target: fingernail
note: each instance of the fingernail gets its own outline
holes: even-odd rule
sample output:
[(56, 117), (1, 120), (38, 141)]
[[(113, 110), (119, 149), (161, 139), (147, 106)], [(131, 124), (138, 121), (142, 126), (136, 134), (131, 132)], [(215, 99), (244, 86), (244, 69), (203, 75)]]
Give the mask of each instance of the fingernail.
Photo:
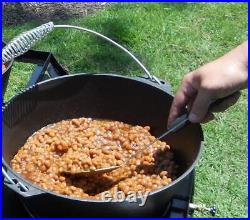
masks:
[(189, 121), (193, 123), (195, 123), (199, 122), (199, 119), (197, 115), (193, 113), (190, 113), (189, 116)]

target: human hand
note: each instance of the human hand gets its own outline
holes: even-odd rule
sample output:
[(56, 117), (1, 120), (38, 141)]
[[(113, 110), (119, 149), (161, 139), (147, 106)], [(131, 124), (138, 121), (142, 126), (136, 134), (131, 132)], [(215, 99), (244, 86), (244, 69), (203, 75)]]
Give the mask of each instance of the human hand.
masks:
[[(240, 95), (239, 90), (247, 87), (248, 73), (248, 43), (245, 42), (222, 57), (203, 66), (187, 74), (183, 79), (181, 86), (177, 92), (172, 104), (168, 120), (168, 126), (170, 126), (175, 119), (182, 113), (186, 106), (189, 112), (189, 120), (193, 123), (208, 122), (214, 118), (213, 112), (220, 112), (224, 111), (232, 105), (236, 103)], [(220, 104), (212, 107), (210, 107), (212, 103), (221, 98), (225, 98)]]

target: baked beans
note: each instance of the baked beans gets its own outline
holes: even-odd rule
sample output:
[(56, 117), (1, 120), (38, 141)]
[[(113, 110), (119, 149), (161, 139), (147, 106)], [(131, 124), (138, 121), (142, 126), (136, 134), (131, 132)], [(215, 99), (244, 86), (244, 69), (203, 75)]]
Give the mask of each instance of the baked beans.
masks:
[[(150, 132), (150, 126), (133, 126), (122, 122), (103, 120), (95, 120), (88, 118), (77, 118), (79, 119), (66, 120), (53, 124), (47, 126), (34, 133), (19, 150), (11, 161), (12, 168), (26, 179), (43, 188), (61, 194), (75, 197), (86, 198), (101, 199), (101, 193), (105, 191), (112, 193), (116, 190), (122, 191), (127, 195), (129, 191), (141, 192), (153, 191), (171, 183), (176, 178), (178, 167), (175, 163), (174, 159), (174, 155), (169, 146), (165, 142), (157, 141), (147, 149), (146, 146), (156, 139)], [(68, 170), (73, 173), (83, 170), (94, 170), (100, 168), (109, 167), (115, 165), (122, 165), (121, 167), (109, 173), (92, 175), (87, 177), (74, 175), (69, 175), (62, 172)], [(124, 162), (130, 158), (129, 163)]]

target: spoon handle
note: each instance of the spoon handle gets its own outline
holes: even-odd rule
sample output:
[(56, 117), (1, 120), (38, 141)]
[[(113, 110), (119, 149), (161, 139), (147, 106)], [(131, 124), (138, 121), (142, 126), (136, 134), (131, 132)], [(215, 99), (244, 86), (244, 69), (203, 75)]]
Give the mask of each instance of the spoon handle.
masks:
[[(185, 113), (179, 117), (173, 122), (171, 126), (166, 132), (159, 136), (158, 136), (156, 140), (159, 140), (171, 133), (176, 131), (189, 124), (191, 122), (188, 120), (189, 112)], [(217, 100), (210, 105), (209, 110), (210, 111), (212, 111), (213, 108), (225, 101), (225, 100), (234, 96), (240, 95), (239, 91), (236, 92), (230, 95), (223, 98)]]

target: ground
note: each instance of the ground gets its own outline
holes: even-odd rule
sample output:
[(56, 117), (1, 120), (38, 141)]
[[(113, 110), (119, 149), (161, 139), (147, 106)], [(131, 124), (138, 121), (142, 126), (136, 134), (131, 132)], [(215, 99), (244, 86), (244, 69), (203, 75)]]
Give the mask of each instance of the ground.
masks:
[(40, 22), (51, 19), (55, 20), (65, 20), (71, 18), (82, 17), (86, 15), (90, 14), (98, 10), (103, 9), (110, 4), (103, 2), (98, 3), (96, 2), (87, 3), (85, 2), (78, 2), (69, 3), (65, 2), (49, 3), (38, 3), (34, 2), (30, 3), (26, 2), (20, 2), (10, 3), (4, 2), (6, 3), (2, 3), (3, 7), (3, 13), (2, 20), (4, 24), (9, 25), (13, 25), (24, 23), (33, 20)]
[[(175, 92), (179, 85), (183, 76), (188, 72), (207, 62), (217, 58), (247, 39), (248, 28), (247, 3), (118, 3), (110, 6), (93, 14), (78, 18), (71, 19), (55, 22), (78, 25), (92, 29), (102, 33), (119, 42), (137, 55), (153, 74), (169, 82)], [(217, 217), (246, 217), (248, 212), (248, 182), (247, 178), (248, 142), (248, 92), (245, 90), (237, 104), (224, 113), (216, 114), (216, 120), (203, 126), (204, 138), (204, 151), (196, 169), (196, 180), (194, 202), (209, 205), (216, 205), (218, 209)], [(72, 73), (81, 72), (104, 72), (134, 75), (142, 73), (131, 60), (117, 49), (87, 34), (81, 34), (76, 31), (56, 30), (35, 47), (44, 50), (52, 51), (57, 57)], [(15, 63), (10, 81), (10, 86), (5, 97), (5, 101), (24, 88), (28, 78), (28, 74), (34, 67), (30, 65)], [(14, 26), (3, 26), (3, 35), (5, 40), (10, 39), (23, 31), (37, 26), (40, 22), (36, 21)], [(209, 216), (205, 213), (196, 213), (195, 216)]]

